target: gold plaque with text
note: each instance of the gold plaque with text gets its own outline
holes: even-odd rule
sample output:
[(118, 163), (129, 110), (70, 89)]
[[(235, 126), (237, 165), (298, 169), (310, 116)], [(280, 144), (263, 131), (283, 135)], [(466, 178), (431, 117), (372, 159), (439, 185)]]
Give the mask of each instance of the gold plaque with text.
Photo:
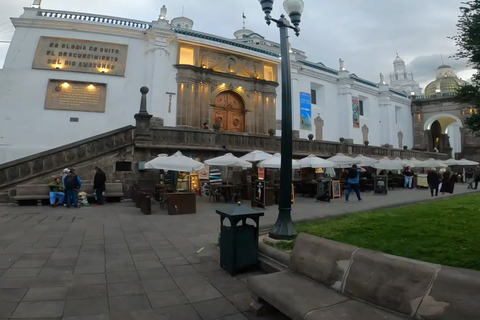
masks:
[(101, 42), (84, 40), (48, 37), (40, 37), (33, 63), (33, 69), (41, 69), (65, 71), (91, 73), (121, 76), (125, 75), (126, 62), (128, 49), (128, 45)]
[(47, 91), (45, 106), (45, 109), (95, 112), (104, 113), (106, 104), (106, 84), (102, 83), (95, 83), (61, 80), (49, 80)]

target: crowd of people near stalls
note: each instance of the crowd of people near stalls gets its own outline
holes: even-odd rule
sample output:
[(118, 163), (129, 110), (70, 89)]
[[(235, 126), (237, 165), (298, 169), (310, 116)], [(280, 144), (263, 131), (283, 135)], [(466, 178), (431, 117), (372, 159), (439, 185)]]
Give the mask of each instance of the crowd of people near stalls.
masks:
[[(431, 168), (425, 172), (427, 175), (428, 186), (432, 197), (437, 196), (439, 192), (443, 194), (453, 194), (454, 190), (455, 184), (459, 182), (465, 182), (468, 189), (477, 189), (480, 179), (480, 165), (474, 169), (470, 167), (465, 170), (465, 174), (461, 171), (454, 172), (450, 167), (445, 167), (438, 170), (435, 168)], [(348, 201), (349, 194), (353, 191), (357, 194), (358, 199), (361, 200), (360, 193), (360, 178), (361, 176), (366, 179), (374, 179), (376, 174), (376, 170), (353, 165), (353, 166), (342, 173), (342, 179), (346, 179), (347, 181), (346, 201)], [(403, 188), (413, 189), (413, 181), (415, 174), (411, 167), (407, 167), (401, 171), (401, 176), (403, 176)], [(394, 175), (393, 171), (381, 170), (378, 175), (393, 177)]]
[[(53, 181), (49, 185), (50, 190), (49, 194), (51, 207), (64, 206), (68, 208), (79, 208), (81, 204), (88, 205), (88, 201), (86, 198), (86, 193), (81, 192), (82, 182), (81, 178), (76, 174), (76, 170), (73, 168), (65, 168), (61, 177), (55, 177)], [(94, 186), (93, 185), (97, 205), (104, 205), (104, 194), (106, 187), (106, 173), (98, 167), (95, 167)]]

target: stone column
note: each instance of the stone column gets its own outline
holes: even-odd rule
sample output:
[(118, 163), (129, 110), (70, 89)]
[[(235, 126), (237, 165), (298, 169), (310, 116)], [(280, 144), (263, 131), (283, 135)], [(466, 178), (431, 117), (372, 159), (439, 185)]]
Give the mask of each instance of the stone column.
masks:
[(431, 152), (433, 151), (433, 141), (432, 137), (431, 132), (430, 130), (424, 130), (424, 146), (426, 151)]
[(140, 90), (141, 94), (142, 94), (140, 108), (139, 112), (134, 116), (136, 121), (136, 125), (135, 132), (134, 136), (135, 142), (139, 142), (143, 144), (148, 144), (152, 142), (152, 139), (150, 127), (150, 121), (152, 117), (147, 111), (147, 95), (149, 91), (148, 87), (143, 86)]
[(353, 125), (352, 93), (352, 87), (354, 80), (350, 78), (349, 71), (342, 66), (338, 72), (339, 81), (338, 90), (338, 116), (336, 125), (338, 128), (338, 138), (342, 137), (346, 139), (353, 139), (355, 135)]
[(321, 141), (322, 139), (323, 141), (323, 134), (324, 120), (318, 115), (315, 120), (315, 140)]
[(380, 145), (388, 144), (391, 145), (394, 143), (394, 139), (392, 136), (392, 130), (395, 126), (395, 108), (391, 101), (392, 95), (387, 84), (381, 83), (379, 85), (380, 96), (379, 94), (379, 106), (381, 123), (381, 127), (382, 137), (381, 135)]

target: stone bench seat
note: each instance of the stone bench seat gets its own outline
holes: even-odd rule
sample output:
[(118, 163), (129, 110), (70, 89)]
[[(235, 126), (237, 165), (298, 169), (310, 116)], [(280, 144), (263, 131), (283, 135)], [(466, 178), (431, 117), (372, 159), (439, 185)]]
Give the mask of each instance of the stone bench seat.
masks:
[[(18, 194), (13, 198), (15, 203), (20, 205), (25, 204), (36, 202), (38, 204), (49, 204), (49, 199), (50, 187), (46, 184), (28, 184), (24, 185), (18, 185), (16, 190)], [(124, 198), (123, 186), (122, 183), (114, 182), (107, 182), (106, 184), (105, 199), (109, 200), (113, 200), (122, 201)], [(88, 200), (94, 199), (93, 183), (84, 183), (78, 192), (86, 192)]]
[(248, 287), (254, 294), (258, 300), (273, 307), (289, 317), (293, 320), (318, 320), (322, 319), (327, 320), (357, 320), (361, 319), (376, 320), (401, 320), (408, 319), (352, 299), (322, 285), (309, 278), (290, 271), (286, 271), (263, 275), (255, 276), (248, 279)]

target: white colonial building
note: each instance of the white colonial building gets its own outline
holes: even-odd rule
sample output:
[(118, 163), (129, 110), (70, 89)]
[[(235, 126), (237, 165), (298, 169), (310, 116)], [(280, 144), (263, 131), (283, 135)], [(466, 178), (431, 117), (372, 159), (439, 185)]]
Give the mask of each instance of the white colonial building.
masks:
[[(0, 77), (0, 163), (12, 160), (73, 142), (134, 123), (133, 115), (138, 111), (140, 98), (139, 87), (149, 86), (148, 112), (155, 117), (162, 118), (165, 126), (180, 126), (199, 127), (206, 122), (212, 127), (214, 123), (219, 123), (223, 130), (260, 134), (275, 130), (277, 136), (281, 134), (280, 46), (248, 29), (237, 30), (232, 40), (193, 30), (194, 22), (186, 17), (180, 17), (169, 20), (164, 6), (157, 21), (149, 22), (99, 15), (32, 8), (25, 8), (23, 16), (11, 19), (16, 29)], [(337, 141), (341, 138), (350, 139), (359, 144), (367, 140), (373, 145), (413, 146), (411, 101), (405, 92), (391, 89), (381, 78), (380, 83), (365, 80), (348, 71), (341, 59), (338, 68), (331, 68), (308, 60), (305, 52), (292, 48), (293, 128), (302, 139), (312, 134), (318, 140)]]

